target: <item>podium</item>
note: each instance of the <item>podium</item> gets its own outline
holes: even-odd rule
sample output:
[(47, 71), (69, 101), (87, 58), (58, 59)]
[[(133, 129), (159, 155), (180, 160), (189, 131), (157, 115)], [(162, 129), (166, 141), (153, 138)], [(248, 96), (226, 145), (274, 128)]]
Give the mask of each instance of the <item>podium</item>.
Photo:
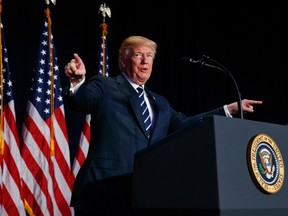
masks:
[[(150, 215), (154, 212), (166, 213), (158, 215), (205, 215), (236, 216), (265, 216), (288, 216), (288, 177), (287, 173), (288, 167), (288, 130), (287, 126), (256, 121), (218, 116), (208, 116), (198, 125), (181, 130), (166, 138), (135, 154), (133, 180), (133, 208), (141, 215)], [(265, 134), (271, 137), (277, 145), (282, 156), (284, 167), (284, 176), (281, 188), (276, 193), (268, 193), (262, 190), (253, 177), (253, 173), (249, 167), (249, 148), (252, 139), (259, 134)]]

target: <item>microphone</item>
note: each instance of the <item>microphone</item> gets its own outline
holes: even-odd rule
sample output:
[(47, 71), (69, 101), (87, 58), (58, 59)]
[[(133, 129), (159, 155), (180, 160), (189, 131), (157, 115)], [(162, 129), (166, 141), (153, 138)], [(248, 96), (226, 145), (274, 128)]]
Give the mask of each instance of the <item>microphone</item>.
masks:
[[(204, 58), (202, 58), (198, 60), (196, 60), (190, 57), (182, 57), (181, 60), (183, 62), (191, 64), (195, 64), (200, 65), (201, 68), (205, 67), (219, 70), (226, 74), (231, 80), (233, 84), (236, 91), (236, 93), (238, 97), (238, 108), (239, 114), (241, 119), (243, 119), (243, 114), (242, 103), (241, 94), (239, 90), (239, 88), (236, 81), (233, 76), (229, 71), (229, 70), (225, 68), (225, 67), (215, 60), (211, 58), (208, 56), (203, 55)], [(206, 63), (206, 61), (209, 61), (216, 65), (213, 65)]]
[(214, 65), (213, 65), (206, 63), (204, 58), (202, 58), (198, 60), (196, 60), (190, 57), (182, 57), (181, 60), (182, 62), (190, 64), (200, 65), (200, 67), (205, 67), (215, 69), (220, 69), (220, 68)]

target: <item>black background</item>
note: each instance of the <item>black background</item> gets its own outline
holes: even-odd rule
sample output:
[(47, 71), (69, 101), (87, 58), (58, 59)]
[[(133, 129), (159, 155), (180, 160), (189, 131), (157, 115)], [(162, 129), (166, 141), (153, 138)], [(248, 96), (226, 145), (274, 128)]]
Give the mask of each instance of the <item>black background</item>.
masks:
[[(120, 45), (124, 38), (131, 35), (142, 35), (154, 40), (158, 45), (158, 51), (154, 64), (153, 73), (147, 85), (153, 90), (167, 97), (174, 108), (188, 115), (194, 115), (237, 100), (237, 96), (231, 81), (222, 71), (204, 70), (187, 64), (183, 64), (180, 60), (182, 56), (188, 56), (197, 59), (201, 58), (203, 54), (209, 56), (227, 68), (234, 77), (237, 82), (242, 98), (263, 100), (263, 104), (255, 107), (255, 112), (244, 115), (245, 119), (281, 124), (288, 124), (287, 112), (288, 108), (287, 84), (286, 41), (287, 14), (284, 10), (284, 6), (275, 2), (271, 3), (243, 3), (243, 1), (195, 1), (179, 0), (174, 2), (150, 0), (143, 1), (127, 0), (104, 1), (111, 11), (111, 18), (107, 17), (108, 33), (107, 37), (109, 61), (109, 76), (119, 75), (117, 58)], [(21, 129), (25, 113), (28, 96), (39, 44), (40, 31), (44, 20), (44, 11), (47, 6), (44, 0), (2, 0), (2, 19), (8, 52), (10, 69), (12, 74), (18, 128)], [(64, 67), (72, 57), (74, 52), (78, 53), (86, 65), (88, 79), (97, 72), (97, 67), (101, 33), (100, 24), (104, 21), (99, 8), (103, 1), (84, 0), (80, 1), (72, 0), (58, 0), (54, 6), (51, 2), (49, 6), (51, 12), (52, 26), (59, 66), (62, 72), (61, 80), (64, 86), (68, 81), (64, 75)], [(82, 123), (83, 116), (70, 110), (65, 107), (72, 157), (78, 141)]]

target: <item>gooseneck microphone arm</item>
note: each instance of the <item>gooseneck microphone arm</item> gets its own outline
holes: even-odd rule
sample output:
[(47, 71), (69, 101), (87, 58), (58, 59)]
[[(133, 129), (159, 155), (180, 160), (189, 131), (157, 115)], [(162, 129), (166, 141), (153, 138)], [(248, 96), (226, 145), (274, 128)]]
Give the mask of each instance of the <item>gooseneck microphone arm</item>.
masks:
[(217, 68), (224, 72), (232, 81), (234, 85), (237, 95), (238, 99), (238, 111), (240, 115), (240, 118), (243, 119), (243, 114), (242, 103), (241, 94), (237, 83), (233, 76), (229, 71), (229, 70), (222, 65), (220, 63), (213, 59), (208, 56), (204, 55), (203, 54), (204, 59), (206, 59), (212, 62), (217, 65)]
[[(203, 56), (204, 57), (199, 60), (194, 60), (193, 58), (187, 57), (182, 57), (180, 61), (192, 64), (196, 64), (200, 65), (201, 68), (209, 68), (219, 70), (223, 72), (232, 80), (233, 84), (234, 88), (235, 87), (238, 98), (238, 103), (237, 101), (238, 108), (238, 112), (239, 114), (241, 119), (243, 119), (243, 114), (242, 103), (241, 94), (238, 87), (237, 83), (234, 78), (233, 76), (225, 67), (215, 60), (207, 56), (203, 55)], [(208, 63), (206, 62), (209, 61), (213, 63), (214, 64)]]

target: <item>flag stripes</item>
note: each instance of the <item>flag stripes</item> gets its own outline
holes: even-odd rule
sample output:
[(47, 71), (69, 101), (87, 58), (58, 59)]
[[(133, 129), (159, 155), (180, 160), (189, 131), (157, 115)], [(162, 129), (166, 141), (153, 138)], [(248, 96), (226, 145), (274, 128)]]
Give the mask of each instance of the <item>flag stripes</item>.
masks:
[(88, 115), (86, 115), (82, 131), (80, 136), (80, 140), (75, 157), (74, 161), (73, 162), (72, 170), (75, 178), (85, 160), (86, 159), (89, 147), (90, 137), (90, 121), (91, 117), (89, 113)]
[(1, 80), (1, 117), (0, 162), (0, 215), (7, 216), (9, 215), (22, 216), (26, 215), (25, 209), (24, 209), (20, 178), (22, 163), (22, 159), (20, 153), (20, 143), (17, 128), (15, 111), (13, 93), (11, 75), (8, 62), (8, 56), (6, 47), (5, 43), (4, 30), (2, 23), (1, 26), (1, 44), (0, 44), (2, 48), (1, 53), (1, 76), (0, 74)]

